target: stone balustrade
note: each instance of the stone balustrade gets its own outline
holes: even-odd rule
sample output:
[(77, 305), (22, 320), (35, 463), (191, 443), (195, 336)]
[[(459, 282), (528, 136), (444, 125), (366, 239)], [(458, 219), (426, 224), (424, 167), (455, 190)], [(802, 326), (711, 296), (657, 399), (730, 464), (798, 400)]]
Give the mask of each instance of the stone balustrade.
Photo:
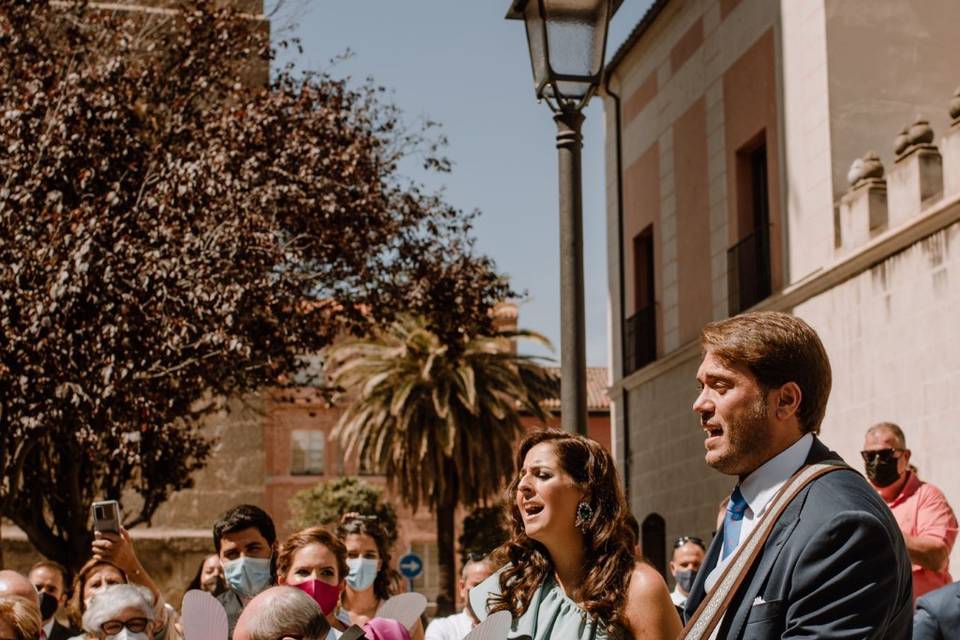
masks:
[(895, 156), (893, 167), (887, 173), (877, 153), (870, 151), (852, 163), (847, 176), (850, 187), (838, 203), (839, 244), (836, 248), (836, 255), (842, 256), (858, 249), (880, 233), (902, 226), (942, 199), (960, 194), (960, 87), (947, 105), (952, 121), (939, 145), (934, 142), (935, 134), (925, 117), (917, 116), (912, 125), (903, 128), (894, 140), (893, 149)]

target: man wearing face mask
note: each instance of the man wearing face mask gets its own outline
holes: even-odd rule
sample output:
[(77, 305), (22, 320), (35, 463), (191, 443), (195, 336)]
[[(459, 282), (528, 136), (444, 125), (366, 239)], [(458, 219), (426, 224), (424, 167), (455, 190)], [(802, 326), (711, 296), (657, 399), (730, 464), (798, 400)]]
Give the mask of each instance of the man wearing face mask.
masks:
[(681, 536), (675, 541), (671, 560), (669, 564), (670, 571), (676, 581), (676, 585), (670, 597), (678, 610), (682, 621), (684, 608), (698, 571), (704, 560), (706, 549), (702, 540), (694, 536)]
[(61, 624), (55, 618), (57, 611), (67, 603), (66, 585), (68, 581), (66, 577), (66, 569), (58, 563), (46, 560), (37, 563), (29, 570), (28, 578), (36, 589), (40, 599), (39, 605), (42, 619), (42, 627), (41, 640), (66, 640), (80, 633), (79, 629), (72, 629)]
[(937, 487), (919, 480), (910, 466), (911, 451), (906, 448), (905, 435), (898, 425), (883, 421), (873, 426), (867, 431), (862, 455), (865, 465), (866, 476), (890, 508), (899, 524), (912, 563), (913, 595), (914, 600), (926, 593), (953, 582), (948, 570), (950, 553), (957, 535), (958, 523), (954, 513), (943, 494)]
[(227, 613), (229, 628), (229, 637), (232, 637), (238, 619), (245, 606), (256, 596), (275, 582), (273, 559), (276, 545), (276, 533), (273, 521), (265, 511), (253, 505), (238, 505), (225, 512), (215, 523), (213, 529), (214, 545), (223, 568), (227, 589), (217, 597)]

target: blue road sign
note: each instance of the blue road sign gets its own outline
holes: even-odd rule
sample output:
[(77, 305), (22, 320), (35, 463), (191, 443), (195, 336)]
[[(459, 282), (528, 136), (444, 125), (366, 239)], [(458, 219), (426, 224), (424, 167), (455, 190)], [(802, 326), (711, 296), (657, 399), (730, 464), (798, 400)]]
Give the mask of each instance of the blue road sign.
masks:
[(401, 574), (408, 579), (412, 580), (420, 575), (423, 569), (423, 562), (421, 558), (414, 553), (409, 553), (400, 558), (398, 565)]

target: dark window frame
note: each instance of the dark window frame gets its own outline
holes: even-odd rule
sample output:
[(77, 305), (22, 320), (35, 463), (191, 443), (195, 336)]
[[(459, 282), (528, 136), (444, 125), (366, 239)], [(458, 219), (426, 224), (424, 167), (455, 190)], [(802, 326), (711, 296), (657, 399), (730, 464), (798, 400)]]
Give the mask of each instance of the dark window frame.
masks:
[(772, 272), (769, 170), (765, 130), (736, 152), (737, 201), (737, 221), (738, 241), (727, 250), (728, 268), (728, 294), (729, 314), (734, 315), (750, 308), (772, 294)]
[(657, 359), (657, 329), (655, 267), (655, 249), (653, 224), (645, 228), (633, 238), (632, 245), (634, 291), (634, 313), (625, 321), (624, 350), (624, 374), (628, 375)]

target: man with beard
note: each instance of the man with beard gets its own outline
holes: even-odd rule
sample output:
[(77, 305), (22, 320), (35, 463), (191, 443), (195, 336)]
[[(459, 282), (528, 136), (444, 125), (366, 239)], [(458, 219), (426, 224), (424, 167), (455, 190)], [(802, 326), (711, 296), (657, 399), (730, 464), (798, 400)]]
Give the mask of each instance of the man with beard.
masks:
[(899, 426), (890, 422), (880, 422), (867, 431), (862, 453), (867, 478), (890, 508), (900, 527), (912, 565), (913, 599), (953, 582), (949, 572), (949, 557), (958, 532), (958, 523), (954, 513), (942, 492), (931, 484), (920, 481), (910, 465), (911, 451), (906, 448), (905, 435)]
[[(701, 333), (703, 359), (696, 376), (701, 390), (693, 405), (705, 434), (706, 463), (721, 473), (738, 477), (720, 528), (707, 553), (687, 601), (685, 638), (909, 638), (912, 621), (910, 564), (900, 531), (889, 509), (863, 477), (817, 439), (831, 387), (830, 361), (817, 334), (801, 319), (779, 312), (752, 312), (707, 325)], [(804, 483), (792, 479), (798, 472), (811, 480)], [(790, 500), (780, 498), (778, 492), (789, 489)]]

